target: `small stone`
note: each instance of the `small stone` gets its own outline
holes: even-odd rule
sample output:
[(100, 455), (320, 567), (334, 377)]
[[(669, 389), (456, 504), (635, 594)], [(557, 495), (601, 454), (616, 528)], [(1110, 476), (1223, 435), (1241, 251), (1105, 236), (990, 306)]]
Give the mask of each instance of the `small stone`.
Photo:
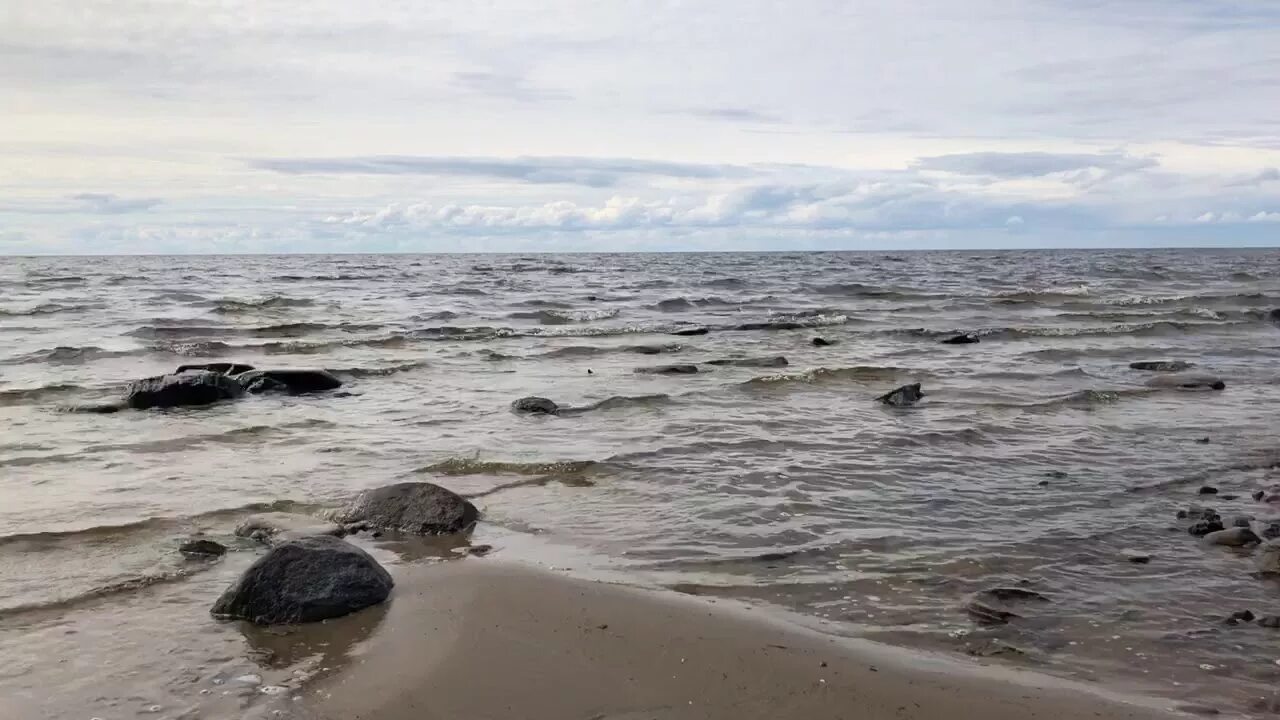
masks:
[(1204, 537), (1212, 533), (1224, 530), (1224, 527), (1220, 520), (1215, 519), (1213, 520), (1202, 520), (1195, 523), (1188, 529), (1188, 533), (1196, 537)]
[(1198, 491), (1198, 494), (1203, 495), (1214, 495), (1218, 494), (1219, 490), (1215, 487), (1206, 485), (1201, 487)]
[(192, 539), (184, 542), (178, 548), (179, 552), (186, 556), (194, 558), (211, 558), (223, 555), (227, 552), (227, 548), (219, 543), (205, 539)]

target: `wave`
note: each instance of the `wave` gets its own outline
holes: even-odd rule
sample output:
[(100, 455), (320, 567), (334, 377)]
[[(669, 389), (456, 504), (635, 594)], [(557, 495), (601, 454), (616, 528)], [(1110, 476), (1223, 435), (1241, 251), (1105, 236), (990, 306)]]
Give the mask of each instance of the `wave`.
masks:
[(413, 339), (402, 334), (395, 334), (381, 337), (326, 341), (305, 341), (271, 342), (258, 345), (223, 346), (227, 349), (210, 354), (223, 355), (238, 352), (250, 352), (255, 351), (270, 355), (295, 354), (319, 354), (343, 347), (355, 348), (360, 347), (395, 349), (408, 347), (413, 344)]
[(605, 310), (539, 310), (526, 312), (522, 311), (509, 314), (508, 318), (535, 320), (543, 325), (561, 325), (590, 322), (616, 317), (620, 312), (617, 308)]
[(32, 388), (17, 388), (0, 390), (0, 406), (7, 406), (35, 404), (48, 399), (85, 391), (87, 388), (78, 385), (66, 383), (56, 383)]
[(631, 407), (652, 407), (672, 402), (672, 397), (666, 394), (650, 394), (634, 396), (613, 396), (597, 402), (582, 406), (562, 408), (560, 412), (560, 416), (579, 414), (592, 411)]
[(96, 346), (73, 347), (69, 346), (58, 346), (53, 348), (43, 349), (7, 360), (0, 363), (8, 365), (34, 363), (65, 364), (77, 364), (96, 359), (128, 356), (138, 354), (138, 351), (109, 351)]
[(649, 355), (678, 352), (682, 350), (684, 346), (673, 343), (661, 345), (634, 345), (612, 346), (569, 346), (552, 350), (536, 356), (547, 358), (574, 357), (581, 357), (615, 353), (629, 353)]
[(285, 274), (287, 275), (278, 275), (270, 278), (275, 281), (286, 282), (319, 281), (321, 282), (330, 281), (378, 280), (384, 277), (380, 275), (331, 274), (301, 275)]
[(0, 308), (0, 317), (19, 317), (48, 315), (60, 313), (75, 313), (106, 307), (102, 303), (90, 304), (72, 304), (68, 305), (50, 302), (36, 305), (30, 308), (19, 310), (9, 310)]
[(479, 460), (478, 458), (452, 457), (445, 460), (420, 468), (414, 472), (420, 473), (455, 476), (503, 474), (529, 476), (570, 475), (579, 475), (588, 474), (600, 469), (601, 465), (598, 461), (559, 461), (536, 463), (529, 463)]
[(148, 351), (166, 353), (186, 357), (220, 357), (240, 352), (248, 348), (241, 346), (233, 346), (220, 341), (184, 342), (170, 341), (154, 343), (148, 346)]
[(531, 299), (512, 303), (510, 305), (521, 307), (548, 308), (557, 309), (573, 309), (573, 305), (569, 303), (542, 299)]
[(854, 283), (836, 283), (806, 286), (805, 290), (811, 293), (830, 296), (891, 299), (919, 299), (941, 297), (939, 294), (906, 289), (876, 286), (853, 282)]
[(265, 310), (273, 310), (285, 308), (308, 307), (316, 305), (314, 300), (305, 298), (294, 298), (278, 295), (274, 295), (255, 300), (247, 300), (228, 298), (224, 298), (212, 301), (210, 312), (217, 314), (235, 314), (250, 313)]
[(31, 277), (26, 279), (26, 283), (30, 285), (43, 284), (77, 284), (86, 281), (86, 277), (71, 275), (65, 276)]
[(206, 298), (201, 295), (182, 290), (168, 289), (163, 289), (156, 292), (148, 301), (149, 304), (159, 304), (166, 301), (171, 301), (192, 303), (205, 302)]
[(1126, 388), (1114, 390), (1097, 390), (1091, 389), (1078, 391), (1054, 398), (1026, 403), (994, 403), (993, 406), (1025, 409), (1048, 410), (1063, 408), (1076, 408), (1087, 409), (1099, 406), (1112, 405), (1129, 398), (1143, 397), (1160, 391), (1153, 388)]
[(842, 368), (825, 368), (821, 367), (798, 373), (780, 373), (755, 377), (737, 384), (743, 389), (772, 388), (794, 385), (808, 385), (838, 382), (850, 382), (891, 381), (902, 376), (927, 377), (927, 373), (916, 372), (906, 368), (890, 366), (855, 366)]
[(331, 370), (335, 375), (357, 378), (382, 377), (429, 367), (430, 363), (423, 361), (415, 361), (390, 366), (370, 368), (357, 367)]
[(727, 300), (716, 296), (692, 298), (681, 296), (662, 300), (649, 306), (650, 309), (662, 312), (681, 312), (696, 308), (722, 306), (735, 306), (752, 304), (760, 301), (760, 299)]
[(726, 331), (791, 330), (839, 325), (846, 324), (849, 320), (848, 316), (843, 314), (831, 314), (821, 313), (812, 315), (804, 313), (795, 313), (786, 315), (779, 315), (767, 321), (743, 323), (729, 326), (721, 326), (714, 329)]
[(716, 279), (701, 284), (707, 287), (724, 288), (741, 288), (746, 286), (747, 282), (739, 278), (730, 277)]
[(995, 293), (989, 296), (995, 304), (1004, 304), (1038, 303), (1049, 301), (1077, 300), (1082, 297), (1087, 297), (1092, 294), (1087, 284), (1080, 284), (1075, 286), (1055, 287), (1038, 290), (1020, 289)]
[(160, 319), (158, 324), (143, 325), (124, 334), (138, 338), (170, 340), (174, 339), (237, 336), (268, 338), (283, 337), (298, 337), (327, 331), (354, 332), (366, 332), (380, 330), (383, 326), (379, 324), (330, 323), (300, 322), (245, 328), (226, 326), (198, 326), (181, 324), (169, 325), (165, 319)]
[(411, 319), (415, 321), (449, 320), (456, 319), (462, 314), (448, 310), (442, 310), (430, 314), (413, 316)]

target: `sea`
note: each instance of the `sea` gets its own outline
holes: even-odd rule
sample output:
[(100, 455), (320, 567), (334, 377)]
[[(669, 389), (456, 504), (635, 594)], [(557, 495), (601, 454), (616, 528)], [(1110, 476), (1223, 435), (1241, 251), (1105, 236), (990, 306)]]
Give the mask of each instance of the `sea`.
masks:
[[(1269, 500), (1280, 481), (1280, 333), (1270, 313), (1280, 306), (1280, 250), (1185, 250), (519, 255), (344, 255), (0, 258), (0, 716), (16, 718), (245, 718), (267, 698), (288, 696), (340, 663), (343, 647), (292, 642), (289, 629), (261, 631), (210, 617), (212, 601), (263, 549), (232, 532), (248, 516), (269, 511), (314, 521), (363, 489), (408, 480), (432, 481), (471, 498), (483, 515), (474, 533), (459, 538), (357, 538), (386, 565), (451, 561), (535, 563), (571, 574), (777, 608), (823, 631), (1020, 667), (1233, 713), (1268, 715), (1280, 708), (1280, 631), (1231, 614), (1280, 615), (1280, 581), (1256, 572), (1256, 549), (1205, 545), (1177, 515), (1208, 508), (1265, 532), (1280, 512)], [(199, 362), (242, 362), (261, 368), (327, 368), (345, 382), (340, 392), (296, 396), (260, 395), (199, 408), (84, 414), (74, 408), (119, 397), (128, 382)], [(1179, 360), (1226, 383), (1222, 390), (1185, 389), (1129, 364)], [(176, 547), (197, 535), (229, 545), (229, 555), (215, 561), (186, 559)], [(541, 396), (575, 412), (537, 417), (512, 411), (513, 400)], [(925, 397), (907, 408), (882, 404), (877, 396), (919, 382)], [(464, 557), (478, 545), (493, 546), (486, 558)], [(943, 344), (963, 333), (981, 342)]]

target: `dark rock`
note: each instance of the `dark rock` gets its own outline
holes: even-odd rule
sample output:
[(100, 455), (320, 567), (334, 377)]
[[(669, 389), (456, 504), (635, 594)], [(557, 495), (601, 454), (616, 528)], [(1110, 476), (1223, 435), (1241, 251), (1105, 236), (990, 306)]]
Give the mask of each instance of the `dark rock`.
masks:
[(1267, 494), (1262, 490), (1258, 490), (1252, 493), (1252, 499), (1259, 502), (1263, 501)]
[(962, 334), (947, 338), (941, 341), (942, 344), (951, 344), (955, 345), (964, 344), (971, 344), (980, 343), (980, 338), (975, 334), (969, 333)]
[(560, 411), (559, 405), (549, 399), (535, 396), (531, 396), (518, 399), (512, 403), (512, 409), (517, 412), (537, 414), (558, 415)]
[(1212, 440), (1208, 437), (1202, 437), (1204, 438), (1199, 438), (1194, 441), (1198, 444), (1209, 444)]
[(732, 330), (741, 331), (774, 330), (790, 330), (801, 329), (807, 327), (805, 324), (793, 321), (767, 321), (763, 322), (758, 322), (744, 323), (734, 326)]
[(115, 413), (127, 408), (128, 406), (121, 402), (113, 403), (80, 404), (64, 408), (66, 411), (76, 413), (99, 414), (110, 414)]
[(1218, 494), (1219, 490), (1215, 487), (1211, 486), (1203, 486), (1198, 490), (1198, 494), (1203, 495), (1214, 495)]
[(1232, 518), (1229, 527), (1236, 527), (1249, 528), (1255, 519), (1253, 516), (1239, 515)]
[(1065, 479), (1070, 476), (1065, 471), (1057, 470), (1045, 472), (1046, 476), (1053, 479)]
[(1219, 378), (1211, 375), (1193, 374), (1171, 374), (1152, 378), (1146, 382), (1147, 387), (1162, 388), (1192, 391), (1205, 391), (1212, 390), (1217, 391), (1225, 389), (1225, 382)]
[(1152, 556), (1148, 554), (1138, 553), (1133, 553), (1126, 556), (1127, 561), (1134, 564), (1149, 564), (1152, 558)]
[(259, 377), (247, 382), (244, 386), (246, 392), (255, 395), (270, 393), (290, 393), (289, 387), (285, 384), (279, 381), (269, 377)]
[(1181, 372), (1189, 369), (1194, 366), (1190, 363), (1182, 361), (1140, 361), (1131, 363), (1129, 367), (1136, 370), (1159, 372)]
[(920, 383), (913, 383), (915, 384), (905, 385), (877, 398), (878, 402), (893, 406), (908, 406), (913, 404), (924, 396)]
[(210, 363), (204, 364), (181, 365), (175, 370), (175, 374), (192, 371), (206, 371), (229, 375), (238, 375), (242, 373), (254, 370), (253, 366), (240, 363)]
[(483, 557), (492, 552), (494, 548), (492, 545), (484, 544), (469, 546), (461, 549), (462, 554), (474, 557)]
[(1178, 519), (1204, 520), (1221, 522), (1220, 514), (1212, 508), (1204, 508), (1192, 505), (1185, 510), (1178, 510), (1177, 515)]
[[(272, 370), (250, 370), (235, 377), (246, 389), (257, 383), (264, 386), (264, 390), (275, 390), (282, 384), (290, 394), (303, 394), (327, 391), (342, 387), (342, 382), (328, 371), (317, 369), (276, 369)], [(263, 379), (271, 380), (272, 384), (258, 383)]]
[(1198, 537), (1204, 537), (1212, 533), (1224, 530), (1224, 526), (1220, 520), (1200, 520), (1188, 528), (1188, 533), (1193, 536)]
[(1029, 589), (1014, 587), (997, 587), (981, 591), (978, 595), (989, 597), (1003, 602), (1022, 601), (1049, 602), (1049, 598), (1041, 593)]
[(696, 327), (692, 328), (682, 328), (671, 332), (670, 335), (681, 336), (694, 336), (705, 335), (709, 333), (709, 329), (705, 327)]
[(964, 609), (976, 622), (986, 625), (1007, 624), (1010, 620), (1022, 617), (1011, 611), (974, 599), (965, 604)]
[(1036, 591), (1018, 587), (997, 587), (978, 592), (965, 604), (965, 611), (980, 624), (1004, 624), (1013, 619), (1023, 617), (1007, 607), (1007, 603), (1028, 602), (1050, 602), (1048, 597)]
[(196, 558), (209, 558), (221, 556), (227, 552), (227, 548), (221, 544), (211, 540), (205, 539), (193, 539), (182, 542), (178, 549), (180, 553), (186, 556)]
[(142, 379), (131, 383), (126, 390), (124, 401), (127, 406), (136, 409), (165, 408), (208, 405), (223, 400), (239, 397), (244, 392), (238, 382), (225, 375), (207, 371), (197, 371)]
[(1232, 527), (1208, 533), (1203, 536), (1203, 541), (1208, 544), (1230, 547), (1240, 547), (1260, 543), (1262, 539), (1247, 527)]
[(312, 622), (342, 616), (382, 602), (388, 597), (393, 587), (392, 578), (376, 561), (360, 548), (332, 536), (315, 536), (288, 541), (277, 545), (254, 563), (215, 602), (211, 612), (217, 616), (240, 619), (263, 625)]
[(774, 357), (752, 358), (725, 358), (708, 361), (708, 365), (764, 368), (779, 367), (786, 367), (789, 363), (786, 357), (782, 356), (772, 356)]
[(1237, 625), (1243, 622), (1252, 622), (1255, 618), (1254, 614), (1249, 610), (1243, 610), (1241, 611), (1236, 611), (1223, 620), (1224, 624), (1231, 625)]
[(433, 535), (459, 532), (467, 529), (477, 521), (478, 511), (472, 503), (444, 488), (427, 482), (406, 482), (365, 490), (336, 518), (341, 523), (364, 522), (370, 527), (422, 535)]
[(1238, 499), (1239, 496), (1235, 494), (1222, 494), (1217, 497), (1221, 500), (1229, 501)]
[(688, 374), (695, 374), (699, 372), (697, 366), (692, 364), (679, 364), (675, 365), (666, 365), (650, 367), (635, 368), (634, 372), (640, 374), (679, 375)]
[(1256, 622), (1259, 626), (1267, 628), (1280, 628), (1280, 615), (1269, 615), (1258, 618)]
[(831, 346), (835, 344), (834, 342), (821, 337), (814, 337), (811, 342), (812, 345), (816, 347), (824, 347)]
[(1269, 522), (1266, 526), (1262, 528), (1259, 534), (1265, 540), (1272, 540), (1280, 538), (1280, 522)]

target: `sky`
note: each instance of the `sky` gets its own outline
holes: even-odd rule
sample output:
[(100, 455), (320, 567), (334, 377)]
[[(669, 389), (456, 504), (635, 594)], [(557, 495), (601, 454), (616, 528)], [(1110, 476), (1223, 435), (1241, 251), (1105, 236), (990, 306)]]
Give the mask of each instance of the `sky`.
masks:
[(0, 0), (0, 254), (753, 250), (1280, 245), (1280, 3), (1270, 0), (813, 0), (765, 2), (757, 0), (490, 0), (468, 3), (367, 0)]

